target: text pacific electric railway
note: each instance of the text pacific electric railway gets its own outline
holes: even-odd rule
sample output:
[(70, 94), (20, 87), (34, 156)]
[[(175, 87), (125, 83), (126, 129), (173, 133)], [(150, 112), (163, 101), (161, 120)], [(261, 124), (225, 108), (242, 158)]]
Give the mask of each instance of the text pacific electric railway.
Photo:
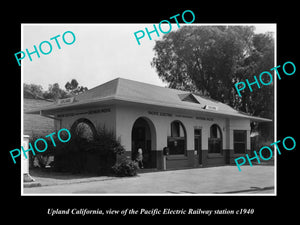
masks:
[(238, 215), (251, 214), (255, 213), (253, 208), (246, 209), (248, 208), (242, 208), (233, 210), (225, 208), (226, 209), (216, 209), (216, 210), (196, 208), (183, 209), (183, 208), (179, 209), (163, 208), (164, 209), (152, 208), (147, 208), (149, 209), (144, 208), (138, 209), (128, 208), (121, 210), (117, 209), (113, 209), (103, 210), (98, 208), (96, 209), (91, 209), (83, 208), (79, 209), (75, 208), (70, 209), (57, 209), (49, 208), (47, 212), (50, 216), (59, 215), (70, 215), (68, 214), (77, 215), (83, 215), (81, 216), (90, 215), (120, 215), (124, 216), (129, 215), (144, 215), (148, 216), (165, 215), (204, 215), (208, 216), (215, 215), (231, 215), (235, 214)]

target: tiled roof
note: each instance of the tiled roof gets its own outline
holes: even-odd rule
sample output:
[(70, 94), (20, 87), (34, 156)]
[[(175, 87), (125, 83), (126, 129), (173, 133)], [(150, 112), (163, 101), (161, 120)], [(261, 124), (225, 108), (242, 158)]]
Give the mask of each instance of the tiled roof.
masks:
[[(260, 118), (242, 114), (226, 104), (213, 100), (211, 100), (189, 92), (180, 90), (163, 87), (145, 83), (122, 78), (118, 78), (95, 87), (75, 97), (73, 102), (61, 105), (55, 104), (46, 108), (42, 109), (45, 114), (47, 111), (60, 110), (66, 109), (71, 107), (73, 108), (86, 105), (87, 104), (94, 104), (98, 102), (103, 102), (111, 100), (119, 100), (127, 102), (131, 102), (145, 104), (162, 106), (167, 107), (209, 112), (219, 114), (250, 118), (254, 119), (267, 121), (267, 119)], [(32, 111), (28, 113), (37, 113), (37, 111)]]

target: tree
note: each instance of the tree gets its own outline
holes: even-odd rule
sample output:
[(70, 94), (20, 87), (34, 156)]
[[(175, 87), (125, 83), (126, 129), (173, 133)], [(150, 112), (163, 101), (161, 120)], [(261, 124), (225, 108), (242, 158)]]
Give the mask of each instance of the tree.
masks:
[[(264, 70), (270, 72), (270, 69), (274, 67), (274, 41), (273, 37), (271, 33), (267, 33), (263, 34), (257, 34), (253, 36), (252, 43), (252, 49), (251, 54), (242, 61), (240, 66), (235, 75), (235, 76), (244, 81), (248, 79), (250, 83), (254, 81), (254, 74), (257, 78)], [(233, 106), (241, 111), (246, 112), (252, 115), (257, 116), (268, 118), (274, 120), (274, 82), (267, 86), (261, 85), (262, 86), (259, 90), (254, 84), (252, 93), (247, 87), (242, 93), (241, 97), (235, 95), (235, 97)], [(273, 123), (256, 123), (251, 123), (252, 130), (259, 130), (265, 140), (273, 140)], [(262, 77), (263, 83), (268, 83), (270, 78), (268, 76)], [(274, 79), (274, 71), (273, 74), (273, 81)]]
[(267, 86), (250, 93), (243, 93), (243, 98), (239, 97), (234, 87), (235, 83), (246, 79), (253, 80), (253, 75), (258, 75), (264, 71), (268, 71), (274, 66), (274, 41), (272, 35), (268, 34), (254, 34), (254, 27), (248, 26), (185, 26), (175, 31), (171, 32), (163, 36), (162, 40), (156, 41), (154, 49), (155, 55), (151, 63), (156, 69), (160, 78), (172, 88), (185, 90), (200, 94), (230, 105), (236, 109), (241, 110), (252, 115), (272, 118), (273, 114), (271, 105), (273, 105), (273, 86)]
[(70, 95), (77, 95), (84, 92), (89, 89), (87, 87), (79, 86), (78, 87), (78, 83), (76, 79), (72, 79), (71, 82), (67, 82), (65, 85), (65, 87), (67, 91)]
[[(264, 34), (257, 34), (253, 36), (252, 41), (252, 49), (250, 54), (241, 61), (239, 67), (236, 71), (235, 76), (236, 79), (245, 81), (246, 78), (250, 82), (254, 81), (254, 76), (258, 77), (261, 72), (266, 71), (271, 72), (270, 69), (274, 67), (274, 40), (271, 33)], [(273, 119), (274, 104), (274, 83), (269, 84), (271, 85), (266, 86), (260, 85), (262, 86), (259, 90), (254, 84), (252, 93), (247, 87), (242, 93), (242, 97), (235, 95), (235, 97), (233, 106), (238, 109), (244, 112), (250, 113), (252, 115), (270, 118)], [(268, 83), (270, 78), (266, 76), (261, 79), (266, 83)], [(274, 72), (273, 75), (274, 78)]]
[(88, 89), (87, 87), (79, 86), (77, 80), (72, 78), (71, 82), (67, 82), (65, 85), (66, 90), (61, 89), (58, 83), (51, 84), (50, 83), (47, 91), (43, 91), (43, 89), (41, 85), (32, 84), (28, 84), (24, 83), (24, 97), (27, 98), (40, 98), (57, 100), (58, 99), (67, 98), (82, 93)]
[(41, 85), (32, 84), (28, 84), (24, 83), (23, 86), (24, 98), (37, 98), (42, 96), (43, 94), (43, 89)]
[(44, 92), (43, 97), (47, 99), (52, 99), (56, 100), (58, 99), (70, 97), (67, 92), (60, 88), (58, 83), (54, 83), (53, 85), (50, 84), (48, 88), (48, 91)]

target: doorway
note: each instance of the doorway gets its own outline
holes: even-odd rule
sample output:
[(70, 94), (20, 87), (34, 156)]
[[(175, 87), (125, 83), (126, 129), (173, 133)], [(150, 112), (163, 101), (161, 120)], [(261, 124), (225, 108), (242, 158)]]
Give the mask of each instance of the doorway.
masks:
[(196, 152), (197, 150), (198, 159), (198, 163), (201, 164), (202, 164), (202, 140), (201, 142), (202, 130), (200, 129), (194, 129), (194, 148)]
[(145, 118), (139, 117), (135, 122), (132, 129), (132, 147), (131, 156), (132, 160), (135, 160), (137, 156), (138, 149), (141, 148), (143, 153), (143, 164), (144, 168), (155, 168), (156, 166), (156, 158), (154, 153), (155, 153), (152, 149), (152, 139), (153, 137), (149, 123)]

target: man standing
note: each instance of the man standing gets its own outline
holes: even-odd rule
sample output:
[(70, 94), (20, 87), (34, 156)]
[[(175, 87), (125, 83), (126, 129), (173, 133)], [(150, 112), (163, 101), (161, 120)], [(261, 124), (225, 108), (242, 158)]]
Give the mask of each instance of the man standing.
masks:
[(138, 162), (139, 168), (143, 168), (143, 152), (141, 147), (139, 144), (138, 148), (136, 160)]

